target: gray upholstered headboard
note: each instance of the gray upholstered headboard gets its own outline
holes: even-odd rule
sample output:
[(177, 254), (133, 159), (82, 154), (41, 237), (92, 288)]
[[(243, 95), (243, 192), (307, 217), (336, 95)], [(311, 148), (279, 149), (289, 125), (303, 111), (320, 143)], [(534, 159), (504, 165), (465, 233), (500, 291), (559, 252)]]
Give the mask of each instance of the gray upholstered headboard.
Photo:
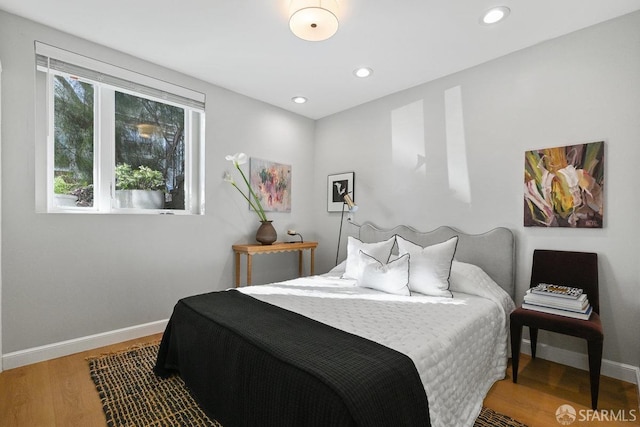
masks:
[(421, 232), (407, 226), (402, 225), (388, 230), (379, 229), (371, 223), (365, 223), (359, 226), (351, 223), (359, 228), (359, 239), (364, 242), (375, 242), (387, 239), (397, 234), (404, 238), (422, 246), (426, 246), (442, 242), (454, 236), (459, 236), (455, 259), (459, 261), (474, 264), (480, 267), (514, 299), (515, 293), (515, 239), (513, 233), (507, 228), (499, 227), (482, 234), (473, 235), (464, 233), (451, 227), (443, 226), (429, 232)]

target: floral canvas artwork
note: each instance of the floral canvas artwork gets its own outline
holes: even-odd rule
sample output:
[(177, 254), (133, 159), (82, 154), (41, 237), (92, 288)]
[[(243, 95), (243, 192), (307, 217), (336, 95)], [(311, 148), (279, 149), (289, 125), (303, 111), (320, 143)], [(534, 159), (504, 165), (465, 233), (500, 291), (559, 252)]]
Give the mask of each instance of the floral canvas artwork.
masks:
[(525, 155), (524, 194), (524, 226), (550, 227), (603, 228), (604, 172), (604, 141), (583, 144), (527, 151)]
[(253, 190), (263, 206), (265, 211), (282, 212), (291, 212), (291, 166), (254, 158), (251, 158), (250, 165), (250, 183)]

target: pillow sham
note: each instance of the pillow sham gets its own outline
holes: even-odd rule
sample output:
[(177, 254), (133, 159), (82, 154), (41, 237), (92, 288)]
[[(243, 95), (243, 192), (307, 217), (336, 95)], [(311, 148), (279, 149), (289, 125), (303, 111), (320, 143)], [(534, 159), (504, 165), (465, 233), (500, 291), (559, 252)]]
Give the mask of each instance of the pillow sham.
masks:
[(444, 242), (426, 247), (421, 246), (407, 240), (398, 235), (396, 238), (400, 255), (409, 254), (411, 258), (409, 282), (409, 288), (411, 292), (418, 292), (429, 296), (450, 297), (454, 296), (449, 290), (450, 284), (449, 279), (451, 268), (457, 245), (458, 239), (457, 235)]
[[(504, 309), (506, 313), (511, 313), (516, 307), (512, 299), (505, 289), (501, 287), (480, 267), (476, 265), (457, 261), (453, 261), (451, 270), (450, 281), (451, 283), (450, 290), (454, 292), (462, 292), (467, 294), (476, 295), (487, 298), (499, 303)], [(505, 321), (508, 329), (509, 316), (506, 316)]]
[(361, 267), (361, 271), (357, 280), (358, 286), (374, 289), (387, 293), (406, 296), (410, 296), (410, 292), (408, 287), (409, 279), (409, 265), (410, 255), (406, 254), (393, 261), (388, 263), (384, 263), (362, 251), (359, 251), (359, 255)]
[(344, 260), (330, 270), (327, 274), (342, 276), (344, 273), (346, 269), (346, 260)]
[(361, 250), (385, 264), (388, 262), (395, 240), (395, 236), (385, 241), (373, 243), (365, 243), (356, 238), (348, 236), (346, 267), (342, 278), (358, 279), (361, 271), (360, 261), (360, 257), (359, 253)]
[(486, 275), (483, 270), (475, 265), (467, 263), (463, 263), (458, 261), (453, 261), (450, 276), (450, 291), (455, 292), (460, 292), (470, 294), (475, 294), (479, 280), (479, 276), (483, 274)]
[(450, 276), (450, 286), (449, 290), (453, 292), (460, 292), (475, 295), (479, 295), (483, 283), (491, 283), (495, 284), (495, 287), (499, 287), (487, 273), (480, 267), (474, 264), (466, 263), (454, 260), (452, 264)]

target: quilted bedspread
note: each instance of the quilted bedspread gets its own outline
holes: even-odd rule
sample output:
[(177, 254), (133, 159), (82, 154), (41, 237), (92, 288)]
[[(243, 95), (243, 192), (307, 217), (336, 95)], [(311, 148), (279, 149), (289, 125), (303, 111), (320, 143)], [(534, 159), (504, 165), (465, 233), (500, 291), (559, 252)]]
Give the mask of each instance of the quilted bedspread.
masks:
[[(472, 426), (481, 409), (484, 398), (495, 381), (504, 378), (507, 362), (508, 315), (515, 307), (510, 297), (486, 275), (478, 274), (474, 277), (473, 286), (467, 286), (463, 292), (453, 292), (454, 298), (429, 297), (416, 294), (409, 296), (397, 296), (354, 285), (355, 281), (339, 278), (339, 273), (298, 279), (281, 283), (241, 288), (242, 292), (261, 300), (379, 343), (405, 354), (412, 359), (418, 371), (427, 395), (432, 427), (451, 427)], [(466, 273), (473, 275), (475, 270), (470, 270)]]

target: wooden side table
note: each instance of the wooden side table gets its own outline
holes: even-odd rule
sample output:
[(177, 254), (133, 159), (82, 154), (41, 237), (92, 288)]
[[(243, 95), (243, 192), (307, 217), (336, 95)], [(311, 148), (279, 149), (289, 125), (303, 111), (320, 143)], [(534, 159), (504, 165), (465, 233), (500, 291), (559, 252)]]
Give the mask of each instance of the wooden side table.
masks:
[(235, 287), (240, 286), (241, 264), (241, 254), (247, 255), (247, 279), (246, 284), (251, 286), (252, 276), (252, 256), (256, 254), (263, 254), (298, 251), (299, 276), (303, 275), (303, 250), (310, 250), (310, 274), (314, 275), (315, 250), (319, 242), (276, 242), (272, 245), (252, 244), (237, 244), (232, 246), (235, 256)]

